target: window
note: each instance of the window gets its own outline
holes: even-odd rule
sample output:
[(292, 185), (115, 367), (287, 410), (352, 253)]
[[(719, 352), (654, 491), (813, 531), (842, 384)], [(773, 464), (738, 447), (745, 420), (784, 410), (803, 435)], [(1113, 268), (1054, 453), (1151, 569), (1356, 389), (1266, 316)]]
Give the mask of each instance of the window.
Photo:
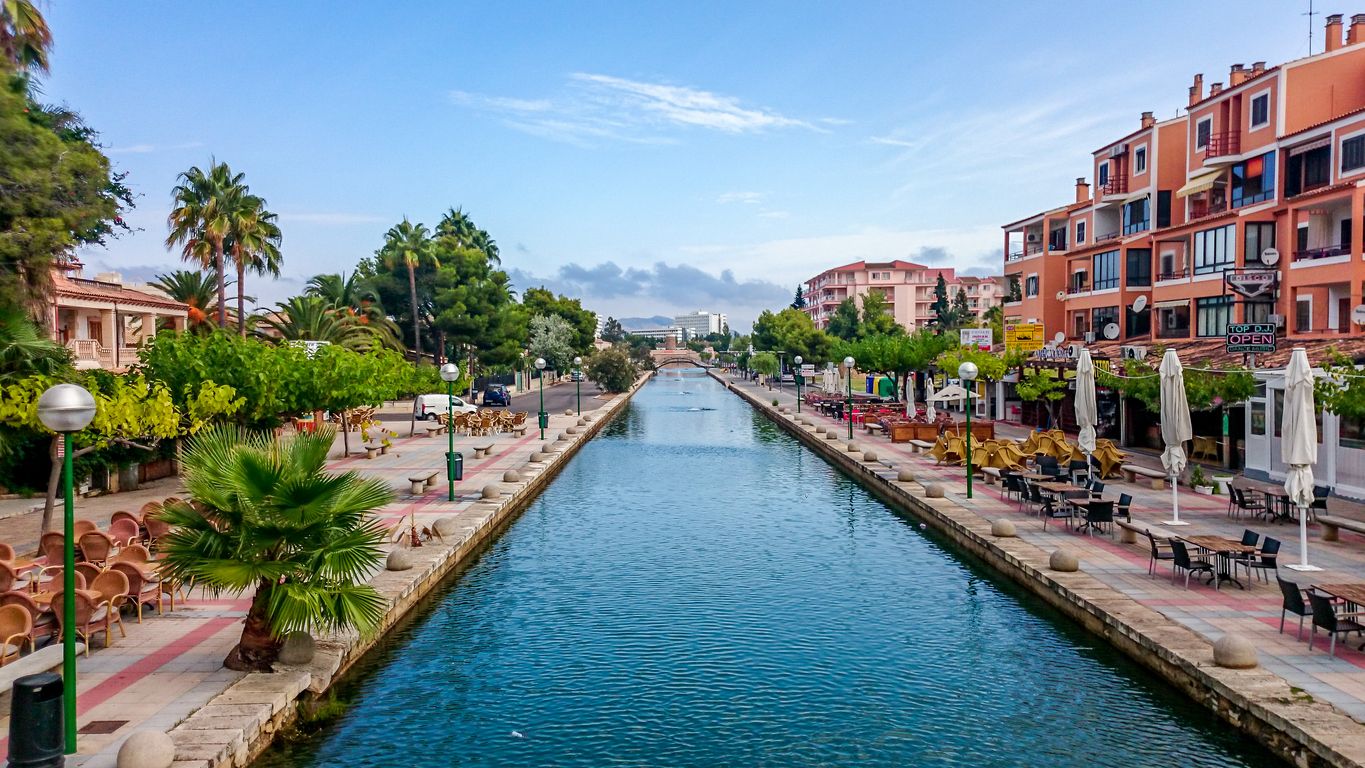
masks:
[(1341, 220), (1339, 229), (1340, 231), (1340, 238), (1339, 243), (1340, 249), (1347, 253), (1350, 251), (1352, 238), (1352, 220), (1348, 218)]
[(1308, 251), (1309, 225), (1305, 223), (1298, 225), (1296, 232), (1296, 252)]
[(871, 280), (891, 280), (891, 272), (875, 272), (875, 271), (871, 273)]
[(1257, 95), (1251, 99), (1250, 110), (1250, 128), (1254, 130), (1268, 124), (1269, 118), (1269, 93), (1265, 92)]
[(1223, 271), (1234, 266), (1236, 259), (1234, 243), (1235, 225), (1224, 226), (1198, 232), (1193, 235), (1194, 261), (1194, 274), (1208, 274)]
[(1030, 297), (1034, 297), (1038, 295), (1039, 287), (1038, 275), (1031, 275), (1026, 278), (1025, 287), (1026, 295)]
[(1342, 416), (1338, 418), (1339, 430), (1339, 443), (1341, 447), (1355, 449), (1365, 449), (1365, 420)]
[(1156, 226), (1159, 228), (1169, 227), (1171, 224), (1171, 212), (1172, 192), (1169, 190), (1158, 190), (1157, 198)]
[(1260, 261), (1262, 253), (1265, 249), (1275, 247), (1275, 224), (1271, 222), (1250, 222), (1245, 224), (1244, 251), (1244, 264), (1249, 264)]
[(1232, 322), (1233, 296), (1218, 296), (1207, 298), (1196, 299), (1197, 313), (1197, 335), (1201, 337), (1225, 336), (1228, 324)]
[(1127, 287), (1142, 287), (1151, 285), (1152, 269), (1152, 253), (1150, 249), (1131, 248), (1126, 252), (1125, 263), (1125, 278)]
[(1072, 274), (1071, 289), (1070, 293), (1080, 293), (1087, 290), (1087, 272), (1084, 270), (1078, 270)]
[(1085, 312), (1074, 313), (1073, 322), (1074, 331), (1073, 338), (1082, 338), (1088, 330), (1087, 317)]
[(1274, 153), (1268, 153), (1237, 164), (1232, 167), (1232, 203), (1234, 207), (1263, 201), (1273, 197), (1275, 187), (1274, 170)]
[(1324, 145), (1320, 146), (1307, 145), (1312, 149), (1299, 148), (1290, 150), (1285, 170), (1285, 197), (1292, 196), (1326, 185), (1330, 182), (1331, 166), (1331, 141), (1323, 138)]
[(1084, 243), (1086, 238), (1086, 221), (1078, 221), (1076, 224), (1076, 233), (1075, 240), (1077, 244)]
[(1049, 251), (1065, 251), (1067, 248), (1067, 228), (1063, 226), (1049, 231)]
[(1117, 288), (1119, 284), (1119, 250), (1115, 250), (1097, 254), (1093, 258), (1094, 290), (1101, 290), (1111, 288)]
[(1160, 309), (1158, 333), (1158, 338), (1188, 338), (1190, 317), (1188, 304), (1180, 306)]
[(1108, 184), (1109, 176), (1109, 165), (1107, 161), (1100, 163), (1098, 168), (1097, 181), (1099, 187), (1103, 187)]
[(1196, 149), (1201, 150), (1206, 148), (1209, 142), (1211, 136), (1212, 118), (1208, 117), (1197, 122), (1196, 129)]
[(1244, 304), (1244, 322), (1251, 323), (1270, 323), (1270, 315), (1274, 313), (1274, 304), (1266, 302), (1248, 302)]
[(1312, 302), (1311, 297), (1304, 297), (1298, 299), (1296, 303), (1296, 309), (1295, 328), (1296, 332), (1308, 332), (1312, 330)]
[(1147, 230), (1150, 223), (1150, 198), (1144, 197), (1130, 202), (1123, 205), (1123, 234), (1130, 234)]
[(1365, 166), (1365, 134), (1345, 139), (1342, 143), (1342, 172), (1360, 169)]
[(1134, 173), (1145, 173), (1147, 166), (1147, 149), (1145, 145), (1135, 149), (1134, 154)]
[(1158, 280), (1168, 280), (1183, 277), (1183, 270), (1177, 270), (1176, 265), (1176, 256), (1174, 251), (1163, 251), (1160, 256), (1160, 267), (1158, 273)]
[(1149, 309), (1141, 312), (1134, 312), (1131, 307), (1125, 307), (1126, 337), (1132, 337), (1146, 335), (1151, 332), (1151, 319), (1152, 313)]
[[(1274, 434), (1277, 438), (1282, 437), (1282, 431), (1284, 408), (1284, 389), (1276, 389), (1274, 393), (1273, 399), (1275, 407), (1275, 415)], [(1319, 409), (1315, 415), (1315, 420), (1317, 424), (1318, 442), (1321, 443), (1323, 434), (1322, 423), (1322, 410)]]
[(1111, 324), (1117, 324), (1120, 309), (1116, 306), (1094, 308), (1092, 318), (1092, 326), (1099, 338), (1104, 338), (1104, 330), (1107, 325)]
[(1263, 437), (1266, 433), (1266, 403), (1263, 401), (1251, 401), (1250, 409), (1251, 434)]

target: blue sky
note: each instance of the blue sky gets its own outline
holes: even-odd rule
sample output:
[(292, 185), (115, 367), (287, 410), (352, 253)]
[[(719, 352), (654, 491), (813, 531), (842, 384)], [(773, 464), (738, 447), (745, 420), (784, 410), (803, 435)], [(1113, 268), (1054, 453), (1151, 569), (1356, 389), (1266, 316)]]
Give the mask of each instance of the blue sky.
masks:
[[(1308, 53), (1306, 4), (1291, 0), (1113, 5), (1081, 2), (1025, 3), (364, 3), (116, 3), (54, 1), (46, 9), (56, 42), (46, 96), (80, 110), (141, 197), (128, 221), (143, 230), (81, 256), (92, 266), (142, 280), (178, 261), (162, 244), (175, 174), (212, 156), (230, 162), (282, 217), (286, 274), (280, 282), (247, 286), (267, 305), (298, 291), (310, 274), (349, 268), (380, 245), (385, 229), (405, 215), (432, 225), (448, 207), (461, 206), (497, 240), (519, 288), (542, 284), (579, 296), (598, 312), (628, 317), (700, 309), (728, 312), (742, 328), (762, 309), (787, 303), (796, 284), (829, 266), (859, 259), (909, 258), (980, 273), (999, 272), (1000, 224), (1070, 200), (1072, 180), (1087, 171), (1090, 150), (1135, 128), (1142, 110), (1175, 117), (1195, 71), (1225, 82), (1228, 64), (1293, 59)], [(1314, 21), (1316, 50), (1322, 50), (1321, 15)]]

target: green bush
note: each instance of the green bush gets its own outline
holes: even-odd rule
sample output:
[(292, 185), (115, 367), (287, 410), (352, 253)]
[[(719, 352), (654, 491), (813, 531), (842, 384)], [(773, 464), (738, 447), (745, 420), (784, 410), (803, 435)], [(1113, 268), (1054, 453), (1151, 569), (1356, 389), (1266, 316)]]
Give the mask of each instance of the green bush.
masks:
[(626, 354), (616, 349), (608, 349), (597, 353), (590, 358), (585, 368), (585, 372), (588, 378), (596, 383), (607, 392), (617, 393), (627, 391), (634, 382), (637, 375), (637, 370), (634, 364)]

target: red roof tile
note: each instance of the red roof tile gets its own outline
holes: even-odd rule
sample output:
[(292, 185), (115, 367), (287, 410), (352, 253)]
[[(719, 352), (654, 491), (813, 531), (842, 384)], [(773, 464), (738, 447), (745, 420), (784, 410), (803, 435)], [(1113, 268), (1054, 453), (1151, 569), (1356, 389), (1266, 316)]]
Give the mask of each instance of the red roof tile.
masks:
[(72, 278), (59, 274), (54, 274), (54, 287), (56, 295), (82, 299), (148, 307), (170, 310), (189, 311), (188, 305), (163, 296), (127, 288), (117, 284), (79, 278)]

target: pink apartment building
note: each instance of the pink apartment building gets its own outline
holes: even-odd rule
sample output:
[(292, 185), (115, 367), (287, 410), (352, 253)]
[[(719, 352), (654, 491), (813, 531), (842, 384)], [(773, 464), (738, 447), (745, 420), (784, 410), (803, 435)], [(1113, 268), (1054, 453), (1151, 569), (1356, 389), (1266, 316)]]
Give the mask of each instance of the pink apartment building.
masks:
[(979, 317), (992, 306), (1002, 304), (1003, 278), (956, 276), (954, 268), (930, 267), (902, 260), (887, 262), (860, 261), (830, 269), (805, 282), (803, 288), (806, 304), (804, 311), (811, 316), (817, 327), (825, 328), (837, 306), (846, 298), (855, 297), (861, 309), (860, 297), (874, 291), (884, 295), (888, 309), (898, 324), (908, 329), (924, 327), (933, 320), (934, 289), (938, 278), (941, 274), (947, 285), (950, 303), (960, 289), (966, 293), (968, 305)]

